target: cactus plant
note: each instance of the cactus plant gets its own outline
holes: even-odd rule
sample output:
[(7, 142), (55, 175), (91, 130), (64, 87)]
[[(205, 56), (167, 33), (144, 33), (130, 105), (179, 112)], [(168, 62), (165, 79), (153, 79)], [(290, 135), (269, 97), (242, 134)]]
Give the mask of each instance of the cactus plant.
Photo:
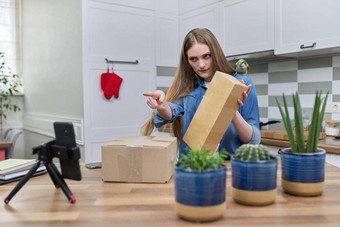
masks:
[(267, 147), (264, 146), (260, 144), (253, 145), (255, 144), (242, 144), (237, 150), (235, 154), (235, 158), (242, 160), (251, 161), (270, 160), (271, 157), (269, 152), (268, 151)]
[(237, 149), (234, 156), (231, 157), (232, 173), (232, 195), (234, 200), (238, 203), (246, 205), (257, 205), (255, 206), (272, 204), (275, 200), (277, 192), (277, 158), (270, 155), (266, 146), (259, 144), (256, 145), (252, 144), (244, 144)]

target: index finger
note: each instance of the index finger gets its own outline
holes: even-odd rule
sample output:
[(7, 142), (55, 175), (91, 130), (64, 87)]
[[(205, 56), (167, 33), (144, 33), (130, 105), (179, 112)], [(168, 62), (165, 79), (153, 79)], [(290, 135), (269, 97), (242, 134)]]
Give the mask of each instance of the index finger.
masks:
[(151, 96), (151, 97), (155, 94), (152, 92), (146, 92), (142, 94), (144, 95), (142, 96)]
[(158, 93), (152, 92), (147, 92), (143, 93), (144, 96), (148, 96), (154, 98), (154, 99), (158, 99), (159, 97), (160, 96), (156, 94)]
[(163, 101), (159, 99), (162, 97), (157, 93), (155, 92), (146, 92), (142, 94), (145, 96), (148, 96), (153, 98), (153, 99), (157, 100), (161, 103), (163, 103)]

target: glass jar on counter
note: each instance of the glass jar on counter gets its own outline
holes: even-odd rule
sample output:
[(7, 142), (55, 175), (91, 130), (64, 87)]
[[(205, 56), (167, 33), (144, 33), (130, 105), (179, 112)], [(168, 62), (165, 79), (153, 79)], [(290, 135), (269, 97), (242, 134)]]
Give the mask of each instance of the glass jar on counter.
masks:
[(331, 136), (338, 136), (339, 134), (339, 129), (338, 124), (339, 126), (339, 121), (337, 120), (325, 120), (326, 125), (325, 127), (325, 131), (326, 135)]

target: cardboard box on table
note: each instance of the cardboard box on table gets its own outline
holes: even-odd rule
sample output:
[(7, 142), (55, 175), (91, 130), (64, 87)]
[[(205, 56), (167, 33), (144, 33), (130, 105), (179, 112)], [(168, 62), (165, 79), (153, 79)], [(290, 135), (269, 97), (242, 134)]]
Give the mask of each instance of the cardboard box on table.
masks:
[(214, 76), (197, 110), (183, 138), (183, 139), (191, 149), (196, 150), (205, 147), (209, 148), (213, 152), (215, 151), (220, 141), (225, 133), (239, 106), (237, 99), (243, 100), (242, 92), (247, 91), (247, 86), (243, 84), (233, 76), (217, 71)]
[(102, 147), (102, 177), (103, 181), (124, 182), (138, 182), (161, 183), (167, 183), (170, 179), (173, 173), (173, 160), (175, 160), (177, 156), (177, 137), (137, 136), (131, 137), (123, 137), (105, 144)]

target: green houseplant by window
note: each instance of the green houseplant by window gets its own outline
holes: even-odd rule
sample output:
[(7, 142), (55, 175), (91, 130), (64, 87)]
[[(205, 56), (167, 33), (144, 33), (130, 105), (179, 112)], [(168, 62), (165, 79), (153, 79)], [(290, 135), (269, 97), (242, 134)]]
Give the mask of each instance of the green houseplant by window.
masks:
[(324, 186), (325, 150), (317, 147), (318, 143), (328, 95), (328, 92), (325, 97), (321, 98), (321, 91), (316, 91), (311, 123), (309, 127), (307, 140), (305, 143), (303, 124), (301, 103), (300, 102), (299, 94), (297, 92), (293, 97), (295, 130), (294, 134), (285, 96), (283, 93), (284, 110), (278, 100), (276, 100), (281, 115), (288, 135), (291, 147), (289, 148), (282, 149), (280, 154), (281, 158), (282, 176), (282, 186), (285, 192), (295, 195), (302, 196), (314, 196), (322, 194)]
[(19, 92), (19, 87), (22, 86), (19, 76), (17, 74), (13, 74), (11, 70), (7, 65), (5, 61), (5, 53), (1, 52), (0, 53), (0, 124), (0, 131), (2, 128), (2, 120), (7, 118), (5, 111), (11, 111), (15, 112), (21, 110), (20, 107), (15, 104), (12, 103), (10, 97)]
[(188, 150), (187, 155), (183, 155), (175, 166), (174, 176), (175, 182), (175, 205), (176, 211), (181, 218), (193, 221), (210, 221), (215, 220), (223, 216), (226, 208), (225, 196), (226, 188), (226, 167), (224, 163), (227, 153), (224, 151), (210, 155), (210, 150), (204, 148), (200, 150)]

